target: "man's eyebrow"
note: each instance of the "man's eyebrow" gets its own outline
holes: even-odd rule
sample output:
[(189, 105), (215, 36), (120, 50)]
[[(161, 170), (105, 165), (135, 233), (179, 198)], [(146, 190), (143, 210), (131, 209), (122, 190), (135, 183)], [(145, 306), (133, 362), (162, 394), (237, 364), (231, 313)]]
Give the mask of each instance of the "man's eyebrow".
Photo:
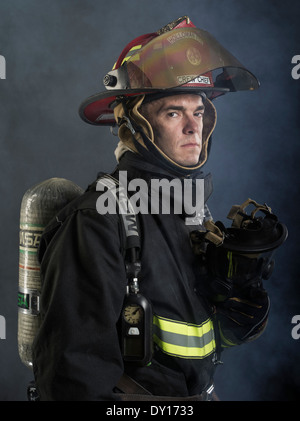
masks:
[(205, 106), (203, 105), (199, 105), (196, 109), (195, 111), (199, 111), (203, 110), (204, 111), (205, 110)]
[[(166, 106), (162, 105), (158, 110), (158, 113), (162, 111), (166, 111), (173, 110), (182, 111), (186, 109), (186, 108), (182, 106), (174, 105), (171, 104)], [(205, 106), (204, 105), (200, 105), (193, 111), (200, 111), (205, 110)]]

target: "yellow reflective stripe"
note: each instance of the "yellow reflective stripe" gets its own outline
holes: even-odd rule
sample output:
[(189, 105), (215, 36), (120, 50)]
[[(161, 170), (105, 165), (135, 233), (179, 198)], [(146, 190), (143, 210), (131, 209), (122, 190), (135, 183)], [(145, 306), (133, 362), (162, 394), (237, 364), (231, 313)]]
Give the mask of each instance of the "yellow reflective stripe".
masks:
[(123, 60), (121, 64), (122, 64), (127, 61), (131, 58), (132, 62), (133, 61), (139, 60), (139, 56), (140, 57), (137, 53), (136, 55), (133, 59), (132, 56), (135, 51), (135, 50), (139, 50), (142, 46), (143, 45), (138, 45), (133, 47), (129, 50), (129, 51), (126, 56)]
[(160, 347), (162, 351), (168, 354), (182, 358), (204, 358), (214, 352), (216, 347), (215, 342), (213, 326), (213, 322), (209, 319), (200, 325), (197, 325), (165, 318), (155, 315), (153, 321), (153, 328), (154, 332), (153, 339), (156, 344)]
[(229, 261), (228, 274), (227, 273), (228, 278), (232, 278), (233, 272), (233, 265), (232, 256), (232, 252), (228, 252), (227, 255), (227, 257)]
[(200, 325), (190, 324), (185, 322), (177, 321), (165, 318), (158, 316), (154, 316), (154, 323), (159, 326), (163, 330), (170, 332), (184, 335), (189, 336), (201, 336), (206, 333), (210, 331), (212, 328), (211, 324), (211, 320), (209, 319)]
[(140, 49), (142, 46), (143, 45), (135, 45), (137, 46), (133, 46), (129, 51), (129, 53), (136, 50)]
[[(131, 58), (132, 54), (129, 53), (133, 53), (133, 52), (142, 48), (142, 45), (136, 45), (138, 46), (133, 46), (129, 51), (125, 57), (122, 61), (121, 65), (125, 62)], [(132, 61), (139, 60), (139, 55), (136, 55)], [(116, 65), (116, 63), (114, 63), (112, 70), (114, 70)]]

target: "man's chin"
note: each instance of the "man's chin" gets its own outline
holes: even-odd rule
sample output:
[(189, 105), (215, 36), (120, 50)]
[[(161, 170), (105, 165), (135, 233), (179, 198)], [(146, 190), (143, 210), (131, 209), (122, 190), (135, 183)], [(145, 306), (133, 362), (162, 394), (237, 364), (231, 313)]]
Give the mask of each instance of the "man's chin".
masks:
[(177, 164), (185, 167), (190, 167), (192, 168), (198, 165), (199, 164), (199, 160), (195, 161), (185, 161), (177, 162)]
[(177, 161), (178, 164), (187, 167), (193, 167), (198, 165), (199, 161), (199, 156), (195, 157), (192, 157), (192, 156), (185, 159), (181, 159)]

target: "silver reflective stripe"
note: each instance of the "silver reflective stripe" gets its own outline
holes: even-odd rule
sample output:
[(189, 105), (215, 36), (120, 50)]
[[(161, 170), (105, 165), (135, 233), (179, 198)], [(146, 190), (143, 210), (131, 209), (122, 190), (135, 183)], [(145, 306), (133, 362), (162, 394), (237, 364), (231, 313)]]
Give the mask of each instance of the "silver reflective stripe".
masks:
[(182, 358), (190, 358), (201, 359), (213, 353), (216, 349), (214, 332), (213, 327), (213, 323), (211, 319), (209, 319), (199, 325), (168, 319), (155, 315), (153, 321), (153, 337), (154, 341), (161, 349), (165, 353)]

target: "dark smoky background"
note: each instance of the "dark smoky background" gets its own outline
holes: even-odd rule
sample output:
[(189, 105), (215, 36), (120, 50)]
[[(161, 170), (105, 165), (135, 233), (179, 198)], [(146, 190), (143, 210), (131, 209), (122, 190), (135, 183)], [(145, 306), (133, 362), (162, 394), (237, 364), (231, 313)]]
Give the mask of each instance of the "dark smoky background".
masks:
[(0, 339), (0, 401), (26, 400), (26, 386), (33, 377), (31, 371), (20, 362), (17, 346), (17, 313), (19, 218), (21, 200), (26, 190), (38, 182), (53, 177), (67, 178), (85, 188), (94, 179), (98, 171), (110, 171), (115, 167), (114, 151), (117, 141), (107, 128), (98, 128), (84, 123), (78, 116), (78, 106), (86, 97), (103, 90), (102, 78), (112, 66), (126, 44), (139, 35), (154, 31), (182, 15), (188, 15), (197, 26), (210, 32), (259, 78), (261, 85), (259, 91), (231, 93), (214, 101), (219, 115), (209, 159), (203, 170), (213, 174), (214, 192), (208, 203), (215, 220), (221, 220), (226, 224), (226, 215), (233, 204), (240, 204), (249, 197), (269, 205), (289, 229), (289, 239), (275, 254), (276, 262), (274, 274), (265, 284), (272, 301), (268, 329), (256, 342), (224, 351), (223, 364), (217, 369), (216, 390), (221, 400), (229, 401), (282, 400), (297, 400), (300, 392), (299, 340), (292, 339), (292, 317), (300, 313), (299, 292), (299, 218), (298, 214), (299, 178), (299, 93), (300, 81), (291, 77), (292, 57), (299, 54), (299, 6), (297, 1), (255, 0), (246, 2), (238, 0), (188, 0), (184, 1), (104, 0), (51, 0), (11, 0), (7, 2), (0, 1), (0, 54), (6, 59), (6, 79), (0, 79), (0, 93), (1, 231), (0, 314), (6, 319), (6, 339)]

